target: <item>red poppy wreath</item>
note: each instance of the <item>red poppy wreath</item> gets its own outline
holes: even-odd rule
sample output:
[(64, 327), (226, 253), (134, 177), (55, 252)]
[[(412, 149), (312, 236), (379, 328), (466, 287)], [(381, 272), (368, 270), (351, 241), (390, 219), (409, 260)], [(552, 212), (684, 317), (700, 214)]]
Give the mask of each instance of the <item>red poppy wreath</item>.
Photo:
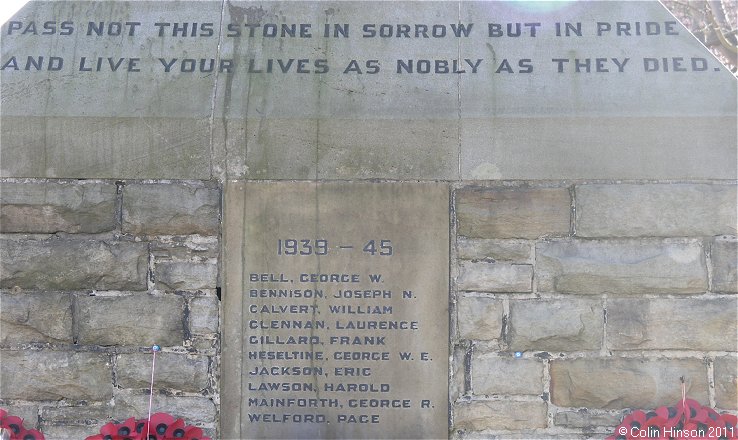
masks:
[(626, 416), (616, 429), (614, 434), (606, 438), (606, 440), (658, 439), (682, 440), (711, 439), (733, 440), (738, 438), (738, 417), (728, 413), (719, 414), (714, 409), (700, 405), (697, 401), (690, 399), (682, 399), (676, 405), (669, 407), (663, 406), (648, 412), (637, 410)]
[(100, 430), (99, 434), (87, 437), (86, 440), (175, 440), (179, 439), (188, 440), (210, 440), (210, 437), (205, 437), (201, 428), (186, 425), (183, 419), (176, 419), (168, 413), (156, 413), (151, 415), (150, 424), (148, 419), (140, 419), (130, 418), (123, 423), (117, 424), (111, 422), (104, 425)]

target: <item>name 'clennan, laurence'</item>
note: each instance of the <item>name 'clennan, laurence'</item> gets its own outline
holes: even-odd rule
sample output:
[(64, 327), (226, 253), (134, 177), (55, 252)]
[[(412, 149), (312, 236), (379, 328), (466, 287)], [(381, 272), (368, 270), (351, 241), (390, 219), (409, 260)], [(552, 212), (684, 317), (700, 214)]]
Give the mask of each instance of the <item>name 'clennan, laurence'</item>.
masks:
[[(352, 330), (418, 330), (419, 326), (419, 321), (386, 320), (335, 320), (334, 329), (341, 330), (347, 329)], [(248, 320), (248, 327), (253, 329), (329, 329), (324, 320)]]

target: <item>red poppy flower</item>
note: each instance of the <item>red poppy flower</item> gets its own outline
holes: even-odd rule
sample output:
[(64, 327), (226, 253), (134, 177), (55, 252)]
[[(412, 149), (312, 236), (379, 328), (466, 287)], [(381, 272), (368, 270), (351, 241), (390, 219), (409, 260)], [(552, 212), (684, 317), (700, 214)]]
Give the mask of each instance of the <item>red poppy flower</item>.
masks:
[(167, 428), (164, 438), (183, 438), (185, 431), (185, 422), (181, 419), (177, 419), (176, 421), (170, 424)]
[(0, 427), (9, 430), (11, 434), (10, 436), (10, 440), (44, 440), (43, 434), (36, 430), (27, 430), (23, 425), (23, 419), (19, 417), (8, 415), (7, 411), (3, 409), (0, 409)]
[(738, 416), (734, 415), (725, 413), (726, 414), (720, 414), (718, 421), (716, 422), (716, 426), (715, 430), (721, 435), (725, 438), (731, 440), (738, 439)]
[(670, 437), (664, 433), (664, 427), (667, 423), (667, 419), (659, 416), (654, 412), (652, 417), (648, 418), (648, 419), (642, 429), (646, 434), (648, 439), (667, 439)]
[(33, 429), (29, 430), (25, 430), (19, 438), (23, 440), (39, 440), (44, 439), (44, 437), (42, 433), (37, 430)]
[(175, 422), (175, 418), (167, 413), (156, 413), (151, 416), (151, 425), (150, 433), (155, 435), (157, 440), (163, 440), (167, 432), (168, 427)]
[(7, 416), (3, 418), (2, 427), (10, 429), (12, 434), (19, 435), (20, 431), (24, 430), (23, 425), (23, 421), (20, 417), (14, 416)]
[(188, 426), (185, 431), (185, 435), (184, 439), (187, 440), (206, 440), (204, 439), (210, 440), (206, 437), (204, 437), (203, 429), (196, 427), (192, 426)]
[(681, 409), (676, 406), (662, 406), (653, 411), (657, 414), (657, 415), (665, 420), (664, 427), (676, 427), (682, 419), (683, 413), (683, 409)]
[(111, 422), (110, 422), (106, 424), (100, 429), (100, 434), (104, 436), (113, 436), (117, 435), (117, 427), (115, 423)]
[(136, 439), (146, 440), (147, 432), (150, 436), (151, 440), (157, 439), (156, 438), (153, 432), (150, 432), (154, 430), (149, 428), (149, 424), (147, 419), (142, 419), (135, 422), (135, 431), (137, 436)]

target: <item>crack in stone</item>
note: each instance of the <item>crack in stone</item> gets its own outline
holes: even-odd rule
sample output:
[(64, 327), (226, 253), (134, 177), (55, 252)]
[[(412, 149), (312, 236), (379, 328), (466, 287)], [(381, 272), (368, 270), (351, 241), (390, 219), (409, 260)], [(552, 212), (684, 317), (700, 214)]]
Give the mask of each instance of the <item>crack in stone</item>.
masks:
[[(218, 85), (220, 69), (215, 69), (214, 80), (211, 96), (211, 111), (209, 119), (209, 162), (209, 169), (211, 179), (215, 177), (214, 160), (215, 155), (214, 134), (215, 130), (214, 126), (215, 122), (215, 118), (216, 102), (218, 94)], [(222, 30), (225, 14), (226, 0), (222, 0), (221, 5), (218, 41), (216, 52), (216, 65), (220, 63), (222, 45), (223, 41), (223, 34)], [(226, 137), (224, 137), (223, 142), (224, 153), (223, 162), (227, 162), (227, 148)], [(221, 169), (218, 177), (222, 178), (223, 169)]]

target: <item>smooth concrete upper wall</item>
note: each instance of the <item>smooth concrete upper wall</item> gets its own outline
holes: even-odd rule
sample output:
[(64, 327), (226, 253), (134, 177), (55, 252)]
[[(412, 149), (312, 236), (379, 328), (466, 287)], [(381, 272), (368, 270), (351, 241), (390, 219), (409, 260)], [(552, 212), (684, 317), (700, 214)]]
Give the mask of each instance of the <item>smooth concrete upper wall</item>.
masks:
[(2, 27), (0, 175), (14, 177), (323, 179), (736, 179), (736, 79), (657, 2), (282, 2), (152, 1), (118, 2), (41, 1), (30, 3)]

